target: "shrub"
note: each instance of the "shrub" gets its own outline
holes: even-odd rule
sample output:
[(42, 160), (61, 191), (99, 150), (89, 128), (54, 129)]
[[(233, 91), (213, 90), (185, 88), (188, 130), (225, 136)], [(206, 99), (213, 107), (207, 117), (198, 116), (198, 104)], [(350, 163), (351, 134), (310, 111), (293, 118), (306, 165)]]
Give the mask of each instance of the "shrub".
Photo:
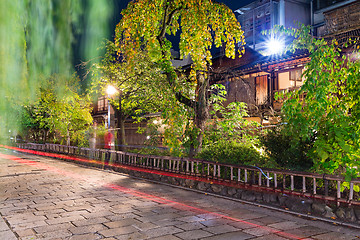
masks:
[(144, 147), (142, 148), (127, 148), (126, 151), (129, 152), (141, 154), (147, 155), (162, 156), (172, 156), (169, 150), (164, 148), (165, 149), (153, 147)]
[(226, 142), (219, 142), (213, 145), (209, 145), (202, 150), (196, 157), (201, 159), (223, 163), (243, 165), (252, 165), (266, 167), (271, 167), (275, 166), (272, 163), (268, 162), (266, 158), (260, 154), (260, 152), (255, 149), (252, 145), (248, 145), (232, 141)]
[(276, 162), (279, 167), (292, 170), (303, 171), (308, 170), (313, 167), (313, 162), (309, 155), (312, 148), (313, 142), (312, 140), (303, 140), (300, 138), (296, 137), (296, 134), (287, 132), (284, 127), (279, 127), (274, 129), (270, 130), (264, 135), (260, 137), (260, 141), (264, 148), (266, 153), (272, 161)]

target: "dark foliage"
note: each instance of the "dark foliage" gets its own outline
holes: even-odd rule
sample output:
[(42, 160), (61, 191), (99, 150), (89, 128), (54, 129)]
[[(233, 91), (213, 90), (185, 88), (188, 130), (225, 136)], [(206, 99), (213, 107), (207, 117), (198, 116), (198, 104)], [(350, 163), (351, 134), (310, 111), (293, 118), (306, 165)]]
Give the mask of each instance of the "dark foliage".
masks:
[(313, 161), (309, 156), (313, 143), (313, 139), (307, 140), (300, 139), (296, 137), (294, 133), (290, 133), (286, 131), (282, 126), (277, 128), (273, 129), (268, 132), (259, 139), (270, 159), (277, 163), (279, 167), (292, 170), (303, 171), (309, 170), (313, 165)]

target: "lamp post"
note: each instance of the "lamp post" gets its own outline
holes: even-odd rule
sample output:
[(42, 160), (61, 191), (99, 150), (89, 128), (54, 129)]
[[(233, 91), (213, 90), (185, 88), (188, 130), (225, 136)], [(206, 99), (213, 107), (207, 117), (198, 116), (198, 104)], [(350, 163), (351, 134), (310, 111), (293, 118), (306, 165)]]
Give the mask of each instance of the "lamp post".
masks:
[[(117, 130), (120, 130), (117, 135), (118, 142), (119, 148), (121, 151), (123, 149), (123, 145), (125, 145), (125, 135), (124, 116), (122, 110), (122, 103), (121, 105), (122, 97), (122, 90), (110, 85), (108, 85), (106, 91), (108, 95), (108, 98), (118, 92), (119, 94), (119, 107), (117, 110), (116, 108), (114, 109), (116, 116), (117, 120), (117, 127), (116, 125)], [(108, 114), (108, 124), (109, 128), (107, 129), (110, 129), (110, 105), (109, 103)]]
[(108, 129), (110, 129), (111, 120), (110, 117), (110, 102), (109, 100), (110, 96), (111, 96), (117, 92), (117, 89), (114, 87), (110, 85), (108, 85), (106, 91), (108, 95)]

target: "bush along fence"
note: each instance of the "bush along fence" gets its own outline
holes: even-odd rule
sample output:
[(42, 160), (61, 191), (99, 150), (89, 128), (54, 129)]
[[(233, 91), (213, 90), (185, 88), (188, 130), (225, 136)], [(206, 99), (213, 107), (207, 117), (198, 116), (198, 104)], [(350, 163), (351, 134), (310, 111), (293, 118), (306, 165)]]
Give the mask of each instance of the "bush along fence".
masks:
[(76, 161), (80, 163), (97, 167), (107, 168), (139, 177), (167, 183), (252, 202), (261, 203), (305, 214), (318, 216), (353, 223), (360, 227), (360, 194), (356, 191), (360, 185), (360, 178), (353, 179), (345, 189), (340, 188), (345, 181), (343, 176), (282, 170), (227, 164), (195, 159), (147, 155), (109, 150), (84, 148), (52, 144), (17, 143), (18, 150), (26, 152), (40, 151), (53, 154), (42, 154), (47, 156), (60, 158), (71, 161)]

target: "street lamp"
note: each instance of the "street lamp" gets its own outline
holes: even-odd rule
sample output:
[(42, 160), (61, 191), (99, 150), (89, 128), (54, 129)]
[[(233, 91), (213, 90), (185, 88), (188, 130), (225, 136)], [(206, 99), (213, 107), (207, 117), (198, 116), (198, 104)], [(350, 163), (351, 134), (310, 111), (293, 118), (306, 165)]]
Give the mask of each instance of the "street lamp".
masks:
[[(124, 116), (122, 112), (122, 106), (121, 102), (122, 100), (122, 96), (123, 90), (110, 85), (108, 85), (106, 89), (106, 93), (108, 94), (108, 99), (117, 92), (119, 95), (119, 106), (118, 111), (116, 108), (114, 109), (116, 117), (118, 121), (117, 122), (116, 129), (120, 131), (117, 136), (119, 145), (121, 150), (123, 145), (125, 145), (125, 131), (124, 120)], [(109, 102), (108, 109), (108, 129), (110, 129), (110, 104)]]
[(109, 100), (110, 96), (111, 96), (117, 92), (117, 89), (114, 87), (110, 85), (108, 85), (106, 91), (106, 92), (108, 95), (108, 129), (110, 129), (110, 102)]

